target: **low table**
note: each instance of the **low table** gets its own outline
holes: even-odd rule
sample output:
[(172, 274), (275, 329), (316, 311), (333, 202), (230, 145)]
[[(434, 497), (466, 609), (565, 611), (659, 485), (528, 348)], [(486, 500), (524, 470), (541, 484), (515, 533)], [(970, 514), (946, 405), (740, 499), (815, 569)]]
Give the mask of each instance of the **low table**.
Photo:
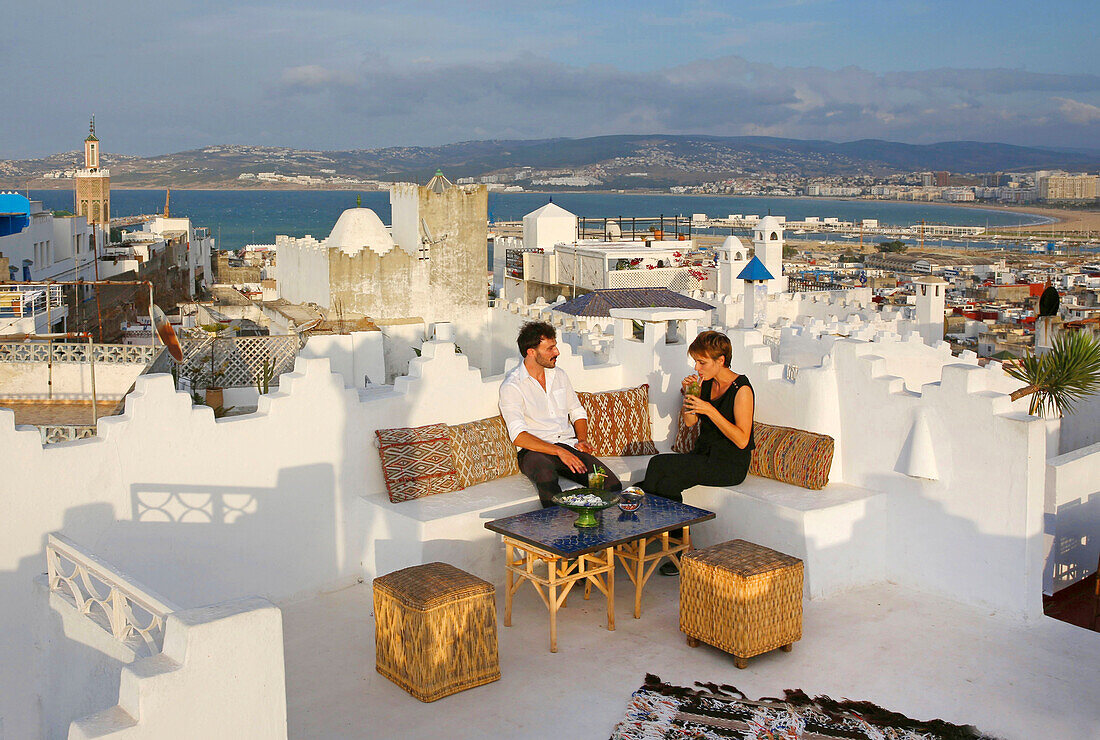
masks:
[[(625, 513), (614, 506), (599, 513), (600, 526), (582, 529), (573, 526), (578, 515), (560, 507), (551, 507), (488, 522), (485, 527), (502, 535), (506, 550), (505, 626), (510, 626), (513, 596), (523, 583), (530, 582), (550, 612), (550, 650), (557, 652), (557, 613), (575, 583), (584, 581), (586, 600), (593, 584), (607, 597), (608, 630), (614, 630), (614, 571), (616, 554), (623, 563), (635, 586), (635, 618), (640, 617), (641, 590), (661, 558), (668, 557), (676, 560), (678, 553), (690, 548), (690, 526), (715, 518), (713, 512), (655, 496), (646, 496), (637, 512)], [(646, 545), (655, 540), (661, 543), (661, 549), (647, 553)], [(669, 538), (669, 531), (684, 528), (683, 538)], [(546, 563), (546, 574), (535, 568), (538, 563)]]

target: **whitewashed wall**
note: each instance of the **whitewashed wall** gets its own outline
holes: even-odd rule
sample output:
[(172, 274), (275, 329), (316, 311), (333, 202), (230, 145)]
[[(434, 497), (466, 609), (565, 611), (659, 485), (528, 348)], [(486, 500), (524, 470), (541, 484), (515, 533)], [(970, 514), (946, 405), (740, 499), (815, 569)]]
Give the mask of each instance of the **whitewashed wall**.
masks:
[[(188, 608), (256, 594), (276, 603), (374, 575), (379, 554), (404, 547), (398, 535), (375, 529), (362, 498), (384, 491), (374, 429), (440, 422), (454, 423), (496, 415), (500, 374), (485, 378), (449, 341), (428, 342), (391, 389), (366, 391), (363, 400), (324, 359), (298, 358), (294, 372), (282, 376), (278, 391), (260, 398), (257, 413), (214, 421), (211, 409), (193, 406), (166, 375), (141, 376), (122, 416), (100, 420), (98, 438), (42, 447), (37, 431), (15, 431), (11, 411), (0, 410), (0, 469), (5, 470), (4, 515), (0, 521), (0, 664), (28, 666), (22, 676), (0, 673), (0, 714), (11, 737), (35, 736), (41, 720), (37, 697), (47, 682), (34, 643), (32, 581), (44, 568), (44, 535), (55, 530), (81, 542), (137, 579)], [(891, 531), (885, 569), (890, 580), (1012, 615), (1041, 614), (1045, 458), (1042, 422), (1027, 416), (1001, 392), (1002, 375), (965, 361), (943, 366), (941, 380), (913, 392), (887, 370), (892, 346), (853, 339), (838, 341), (819, 367), (803, 367), (791, 381), (757, 330), (731, 329), (734, 369), (748, 375), (757, 393), (757, 419), (832, 434), (837, 443), (832, 479), (887, 493)], [(650, 383), (655, 437), (667, 450), (681, 377), (690, 371), (685, 344), (668, 344), (655, 323), (638, 343), (617, 338), (612, 364), (587, 365), (563, 343), (559, 363), (579, 390), (603, 390)], [(916, 479), (898, 470), (919, 416), (930, 430), (934, 480)], [(540, 312), (526, 307), (519, 314), (496, 308), (492, 325), (505, 330)], [(519, 361), (503, 357), (515, 334), (510, 331), (498, 341), (505, 366)]]
[(1046, 497), (1044, 539), (1046, 558), (1044, 572), (1044, 593), (1051, 594), (1083, 579), (1095, 571), (1100, 555), (1100, 443), (1048, 459), (1046, 469)]
[[(53, 362), (52, 375), (47, 363), (0, 362), (0, 398), (21, 399), (92, 400), (92, 369), (88, 363)], [(97, 363), (94, 370), (96, 398), (103, 401), (120, 400), (133, 384), (135, 380), (146, 368), (146, 363)]]

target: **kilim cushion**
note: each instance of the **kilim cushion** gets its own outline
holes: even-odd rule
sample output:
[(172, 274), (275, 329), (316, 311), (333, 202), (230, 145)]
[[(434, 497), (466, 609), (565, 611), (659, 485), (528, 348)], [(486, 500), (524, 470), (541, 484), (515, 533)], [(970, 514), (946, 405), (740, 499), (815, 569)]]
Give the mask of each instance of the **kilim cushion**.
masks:
[(678, 453), (687, 454), (693, 451), (700, 432), (700, 427), (699, 422), (691, 426), (686, 425), (682, 412), (677, 412), (677, 428), (676, 437), (671, 450)]
[(466, 488), (479, 483), (519, 473), (516, 450), (510, 439), (502, 416), (498, 416), (449, 427), (452, 439), (452, 453), (460, 488)]
[(653, 442), (649, 412), (648, 383), (635, 388), (597, 393), (578, 393), (579, 400), (588, 414), (589, 441), (595, 449), (595, 455), (620, 456), (649, 455), (658, 454)]
[(449, 427), (443, 423), (411, 428), (380, 429), (376, 431), (385, 481), (390, 500), (395, 503), (435, 494), (457, 490), (460, 486), (452, 457), (452, 442)]
[(770, 478), (817, 491), (827, 485), (833, 455), (834, 441), (830, 436), (787, 427), (775, 426), (754, 421), (755, 448), (749, 469), (750, 474)]

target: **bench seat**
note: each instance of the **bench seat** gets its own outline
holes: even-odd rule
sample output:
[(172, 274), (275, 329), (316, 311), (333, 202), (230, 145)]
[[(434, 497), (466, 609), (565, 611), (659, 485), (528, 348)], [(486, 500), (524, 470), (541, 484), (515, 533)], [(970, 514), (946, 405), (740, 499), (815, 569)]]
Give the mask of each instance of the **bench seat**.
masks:
[[(524, 475), (514, 475), (475, 485), (469, 488), (398, 503), (390, 502), (385, 491), (363, 495), (360, 499), (367, 508), (366, 522), (369, 529), (365, 570), (369, 578), (402, 568), (436, 561), (447, 562), (496, 584), (504, 572), (504, 550), (499, 544), (499, 535), (484, 528), (484, 524), (488, 521), (537, 509), (540, 505), (534, 485)], [(648, 456), (599, 458), (626, 484), (639, 481), (644, 475)]]
[(774, 480), (750, 475), (741, 485), (730, 487), (697, 486), (683, 492), (686, 503), (714, 511), (717, 519), (692, 529), (693, 545), (703, 547), (734, 539), (744, 539), (802, 559), (805, 564), (804, 592), (808, 598), (822, 598), (832, 594), (885, 579), (884, 557), (887, 532), (886, 513), (886, 494), (833, 481), (821, 490), (811, 490)]

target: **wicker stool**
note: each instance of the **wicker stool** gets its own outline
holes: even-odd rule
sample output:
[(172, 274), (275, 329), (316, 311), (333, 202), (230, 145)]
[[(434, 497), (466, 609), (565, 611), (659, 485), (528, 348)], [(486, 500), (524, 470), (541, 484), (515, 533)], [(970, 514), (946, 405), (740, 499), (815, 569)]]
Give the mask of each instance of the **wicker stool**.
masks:
[(430, 702), (451, 694), (498, 680), (499, 675), (494, 585), (448, 564), (436, 562), (402, 569), (373, 580), (373, 590), (376, 627), (376, 670), (421, 701)]
[(681, 559), (680, 606), (680, 628), (687, 636), (688, 645), (695, 647), (704, 642), (732, 654), (737, 668), (746, 668), (748, 658), (779, 648), (789, 653), (794, 642), (801, 638), (802, 612), (803, 564), (801, 560), (743, 540), (734, 540), (684, 554)]

